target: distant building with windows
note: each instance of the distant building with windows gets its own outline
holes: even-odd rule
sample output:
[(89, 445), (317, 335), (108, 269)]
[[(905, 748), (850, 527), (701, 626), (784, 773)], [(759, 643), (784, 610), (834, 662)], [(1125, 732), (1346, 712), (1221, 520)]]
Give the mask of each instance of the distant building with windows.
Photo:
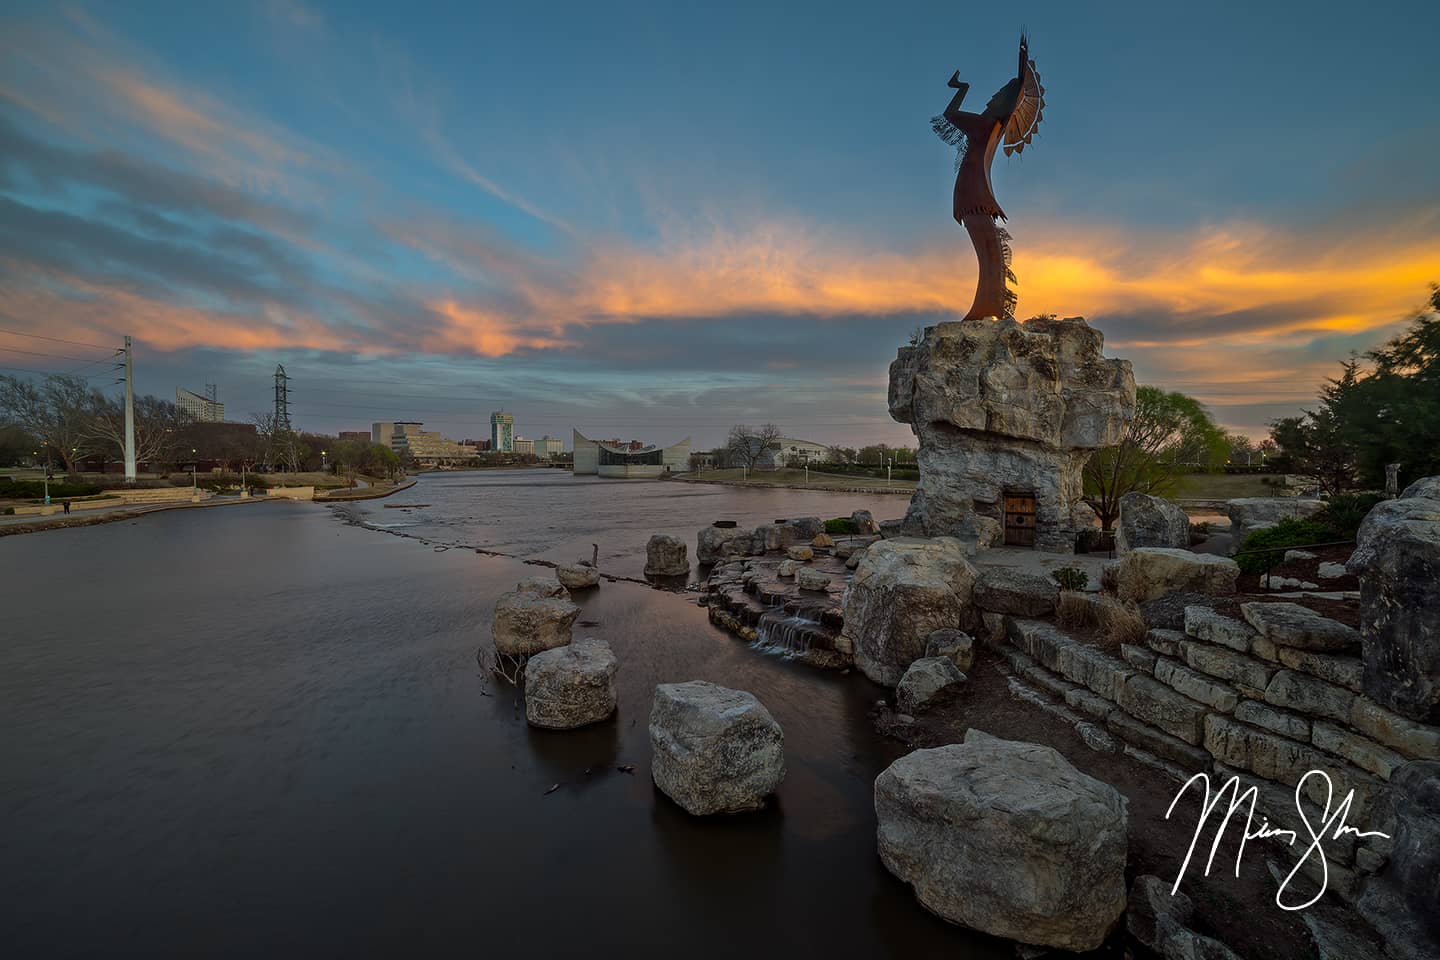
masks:
[(578, 475), (595, 475), (612, 478), (655, 478), (670, 473), (689, 472), (691, 442), (689, 437), (675, 444), (665, 447), (646, 445), (639, 441), (622, 442), (618, 440), (598, 441), (589, 439), (575, 430), (573, 434), (573, 474)]
[(514, 452), (514, 415), (504, 411), (496, 411), (491, 414), (491, 450), (495, 452)]
[(525, 438), (517, 437), (511, 442), (513, 443), (512, 452), (522, 455), (533, 455), (535, 452), (535, 441)]
[(340, 431), (338, 435), (338, 439), (343, 442), (353, 442), (367, 444), (372, 442), (372, 431)]
[(762, 470), (774, 470), (786, 467), (803, 466), (808, 463), (823, 462), (830, 460), (830, 446), (800, 439), (782, 437), (766, 448), (756, 460), (756, 468)]
[(535, 452), (537, 456), (548, 459), (560, 455), (563, 451), (563, 443), (560, 438), (547, 435), (535, 442)]
[(216, 399), (213, 386), (207, 389), (207, 393), (202, 395), (186, 389), (177, 387), (175, 404), (178, 410), (196, 422), (224, 422), (224, 404)]

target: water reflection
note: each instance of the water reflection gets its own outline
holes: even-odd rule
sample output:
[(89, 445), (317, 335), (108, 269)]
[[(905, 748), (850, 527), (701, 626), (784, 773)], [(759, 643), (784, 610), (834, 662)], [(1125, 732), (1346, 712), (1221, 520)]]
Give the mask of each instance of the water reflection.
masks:
[[(877, 864), (870, 785), (895, 748), (869, 731), (864, 708), (882, 692), (865, 681), (762, 656), (712, 627), (691, 600), (635, 584), (613, 583), (577, 595), (587, 633), (609, 641), (619, 660), (619, 708), (613, 720), (567, 734), (529, 729), (513, 693), (481, 673), (474, 653), (489, 636), (494, 599), (535, 567), (338, 524), (325, 507), (267, 503), (252, 507), (157, 514), (142, 521), (0, 539), (0, 570), (15, 597), (0, 650), (0, 823), (0, 901), (9, 955), (353, 955), (451, 953), (735, 956), (792, 954), (1004, 956), (983, 940), (934, 920)], [(648, 715), (656, 682), (706, 679), (755, 692), (785, 729), (788, 776), (770, 810), (733, 819), (693, 820), (656, 791), (649, 776)], [(616, 529), (603, 542), (626, 542)]]

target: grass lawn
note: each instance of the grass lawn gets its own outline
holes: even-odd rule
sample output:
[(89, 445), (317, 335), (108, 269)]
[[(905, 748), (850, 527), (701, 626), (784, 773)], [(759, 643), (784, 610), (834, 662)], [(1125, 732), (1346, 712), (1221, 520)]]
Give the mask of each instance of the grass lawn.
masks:
[(1267, 497), (1280, 495), (1278, 488), (1262, 481), (1281, 479), (1279, 475), (1247, 474), (1202, 474), (1183, 474), (1165, 495), (1173, 499), (1228, 499), (1244, 497)]

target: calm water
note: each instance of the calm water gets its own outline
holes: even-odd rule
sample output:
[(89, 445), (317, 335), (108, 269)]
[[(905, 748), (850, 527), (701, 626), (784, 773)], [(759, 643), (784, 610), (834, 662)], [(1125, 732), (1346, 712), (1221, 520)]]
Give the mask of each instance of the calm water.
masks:
[[(542, 469), (426, 475), (415, 487), (384, 500), (360, 501), (343, 510), (370, 526), (439, 543), (477, 547), (517, 557), (565, 561), (591, 557), (592, 544), (599, 544), (601, 567), (607, 572), (636, 578), (643, 575), (646, 542), (653, 533), (674, 534), (687, 542), (694, 565), (696, 531), (716, 520), (736, 520), (746, 527), (794, 516), (848, 517), (855, 509), (870, 509), (878, 521), (904, 516), (908, 495), (838, 493), (800, 490), (760, 489), (666, 481), (620, 481), (574, 476), (566, 471)], [(405, 504), (429, 504), (406, 509)]]
[[(876, 858), (871, 783), (895, 750), (870, 732), (864, 708), (880, 692), (857, 675), (829, 675), (762, 655), (715, 630), (687, 597), (611, 582), (581, 599), (585, 632), (609, 639), (621, 662), (617, 719), (570, 734), (531, 731), (511, 694), (478, 672), (474, 651), (488, 639), (494, 597), (536, 567), (346, 525), (328, 508), (306, 504), (261, 504), (167, 513), (110, 525), (0, 539), (0, 576), (6, 595), (0, 674), (0, 939), (8, 956), (477, 954), (678, 956), (803, 955), (1009, 956), (1006, 949), (930, 918)], [(646, 720), (655, 683), (705, 678), (754, 691), (784, 726), (789, 773), (774, 808), (755, 816), (695, 821), (652, 788)], [(504, 486), (471, 494), (466, 479), (446, 478), (417, 488), (416, 502), (486, 496), (473, 518), (528, 503), (531, 519), (498, 525), (428, 514), (427, 525), (547, 554), (593, 535), (541, 534), (561, 515), (588, 516), (608, 555), (664, 526), (646, 519), (638, 533), (613, 518), (616, 499), (636, 497), (652, 515), (692, 528), (726, 508), (783, 516), (807, 495), (714, 492), (675, 485), (587, 486), (589, 500)]]

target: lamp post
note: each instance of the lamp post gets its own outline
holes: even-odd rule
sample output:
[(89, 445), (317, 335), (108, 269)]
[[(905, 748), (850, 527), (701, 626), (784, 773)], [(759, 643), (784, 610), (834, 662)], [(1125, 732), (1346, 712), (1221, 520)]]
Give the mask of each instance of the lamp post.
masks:
[(192, 447), (192, 501), (198, 498), (198, 480), (197, 475), (198, 461), (196, 458), (196, 449)]
[(51, 500), (48, 490), (48, 483), (51, 473), (51, 462), (50, 447), (47, 441), (42, 441), (42, 445), (45, 449), (46, 461), (43, 478), (44, 496), (43, 501), (45, 506), (50, 506)]
[(323, 450), (321, 451), (322, 459), (322, 473), (327, 469), (327, 451)]
[(887, 457), (886, 463), (887, 475), (887, 488), (891, 487), (891, 473), (893, 462), (893, 457)]

